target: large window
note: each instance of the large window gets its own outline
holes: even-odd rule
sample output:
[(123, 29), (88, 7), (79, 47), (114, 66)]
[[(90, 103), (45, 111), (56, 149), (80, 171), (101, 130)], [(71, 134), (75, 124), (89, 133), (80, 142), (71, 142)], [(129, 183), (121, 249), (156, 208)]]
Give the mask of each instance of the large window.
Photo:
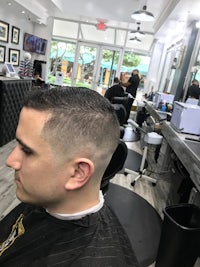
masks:
[(115, 30), (110, 28), (105, 31), (96, 30), (98, 29), (93, 25), (81, 24), (81, 28), (82, 38), (83, 41), (91, 41), (97, 43), (102, 43), (109, 44), (113, 45), (114, 44), (115, 36)]
[(191, 71), (192, 75), (191, 81), (194, 79), (198, 79), (196, 80), (200, 81), (200, 48), (194, 65), (194, 66)]
[(92, 88), (93, 88), (95, 72), (96, 70), (95, 66), (97, 54), (97, 47), (90, 45), (80, 44), (78, 48), (79, 51), (77, 51), (78, 55), (78, 59), (76, 71), (75, 76), (75, 85), (78, 86), (83, 86), (91, 89)]
[(63, 83), (67, 85), (71, 85), (72, 83), (72, 72), (75, 58), (76, 44), (76, 43), (65, 42), (63, 41), (52, 40), (51, 44), (50, 61), (50, 68), (49, 72), (48, 81), (49, 83), (54, 84), (56, 79), (56, 72), (58, 71), (62, 72), (64, 77), (63, 82)]
[(64, 37), (64, 38), (68, 37), (69, 38), (77, 39), (78, 35), (78, 25), (80, 25), (76, 22), (74, 22), (63, 20), (56, 20), (55, 18), (54, 22), (53, 31), (53, 36), (56, 36), (60, 38)]
[[(129, 29), (127, 29), (127, 25), (114, 25), (107, 23), (105, 30), (99, 30), (96, 23), (89, 23), (82, 21), (70, 21), (55, 19), (53, 29), (53, 37), (60, 38), (64, 38), (80, 40), (84, 42), (90, 42), (107, 45), (115, 46), (128, 49), (134, 49), (135, 52), (139, 53), (141, 50), (141, 43), (136, 43), (129, 39), (132, 37), (131, 30), (135, 28), (135, 23), (129, 23)], [(145, 37), (141, 39), (142, 45), (142, 51), (146, 51), (147, 54), (151, 49), (151, 45), (153, 41), (153, 35), (149, 34), (145, 34)]]
[(143, 88), (143, 83), (147, 74), (150, 60), (149, 56), (142, 55), (131, 48), (131, 42), (130, 45), (130, 49), (126, 52), (126, 47), (128, 35), (127, 31), (122, 29), (118, 29), (114, 27), (109, 27), (104, 31), (99, 31), (96, 26), (97, 25), (82, 22), (78, 22), (59, 20), (55, 19), (54, 23), (53, 34), (54, 38), (51, 43), (50, 65), (48, 81), (52, 84), (55, 84), (56, 78), (56, 72), (62, 72), (64, 85), (83, 86), (100, 91), (104, 91), (113, 84), (114, 76), (126, 81), (130, 76), (133, 70), (137, 68), (142, 76), (141, 84)]
[(145, 79), (147, 75), (148, 70), (150, 61), (150, 57), (149, 56), (145, 56), (133, 53), (132, 51), (125, 51), (121, 68), (120, 73), (120, 78), (122, 81), (123, 79), (126, 83), (134, 69), (138, 69), (141, 76), (141, 81), (140, 86), (143, 87), (144, 85)]

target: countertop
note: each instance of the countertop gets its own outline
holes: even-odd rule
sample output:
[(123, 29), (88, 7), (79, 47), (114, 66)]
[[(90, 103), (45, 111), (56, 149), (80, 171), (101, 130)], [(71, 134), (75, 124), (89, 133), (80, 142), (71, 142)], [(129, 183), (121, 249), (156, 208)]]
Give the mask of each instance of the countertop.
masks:
[[(169, 145), (177, 156), (187, 170), (190, 175), (190, 177), (193, 182), (198, 190), (199, 192), (200, 190), (200, 142), (187, 140), (184, 138), (193, 138), (198, 140), (199, 138), (200, 137), (194, 135), (181, 133), (177, 132), (170, 124), (170, 122), (166, 121), (162, 121), (161, 124), (161, 131), (163, 135), (167, 141)], [(163, 114), (153, 108), (152, 104), (147, 102), (145, 106), (147, 110), (154, 119), (158, 122), (163, 119)]]

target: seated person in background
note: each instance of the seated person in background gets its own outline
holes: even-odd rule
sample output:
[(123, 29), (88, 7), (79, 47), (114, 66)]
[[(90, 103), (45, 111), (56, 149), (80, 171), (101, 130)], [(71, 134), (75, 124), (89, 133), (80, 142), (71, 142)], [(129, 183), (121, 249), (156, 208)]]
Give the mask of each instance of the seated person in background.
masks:
[(198, 80), (194, 79), (192, 82), (192, 84), (188, 89), (186, 100), (189, 98), (199, 99), (200, 95), (200, 91), (199, 84)]
[(123, 97), (124, 95), (124, 91), (123, 87), (119, 84), (119, 81), (117, 77), (114, 78), (114, 83), (112, 87), (108, 88), (104, 96), (105, 97), (111, 102), (112, 102), (112, 98), (115, 97)]
[(44, 267), (48, 266), (71, 267), (103, 267), (110, 266), (114, 267), (139, 266), (127, 236), (117, 218), (104, 202), (104, 198), (100, 190), (101, 179), (118, 144), (120, 131), (118, 121), (112, 106), (105, 98), (95, 91), (84, 88), (71, 88), (66, 89), (34, 90), (25, 101), (20, 116), (16, 134), (17, 145), (8, 157), (6, 162), (9, 167), (13, 168), (15, 172), (16, 194), (21, 203), (10, 212), (0, 223), (0, 267), (14, 266), (27, 267)]
[(34, 75), (34, 76), (35, 81), (34, 79), (33, 84), (34, 86), (38, 86), (42, 87), (44, 84), (44, 80), (41, 78), (39, 73), (37, 71)]

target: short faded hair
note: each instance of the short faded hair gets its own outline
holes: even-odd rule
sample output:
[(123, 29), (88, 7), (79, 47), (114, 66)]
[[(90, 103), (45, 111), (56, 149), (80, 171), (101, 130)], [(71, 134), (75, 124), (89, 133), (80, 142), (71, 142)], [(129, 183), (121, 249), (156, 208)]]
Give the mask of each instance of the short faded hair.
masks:
[(93, 159), (95, 159), (96, 151), (98, 151), (98, 157), (110, 159), (119, 142), (120, 128), (116, 114), (113, 107), (108, 100), (95, 91), (87, 88), (69, 87), (65, 89), (58, 89), (58, 88), (47, 90), (34, 90), (27, 98), (24, 103), (24, 107), (34, 109), (38, 111), (50, 113), (50, 119), (45, 124), (42, 131), (45, 139), (46, 139), (58, 155), (65, 158), (70, 158), (78, 154), (85, 153)]
[(199, 86), (199, 81), (197, 79), (193, 79), (195, 80), (192, 80), (192, 84)]

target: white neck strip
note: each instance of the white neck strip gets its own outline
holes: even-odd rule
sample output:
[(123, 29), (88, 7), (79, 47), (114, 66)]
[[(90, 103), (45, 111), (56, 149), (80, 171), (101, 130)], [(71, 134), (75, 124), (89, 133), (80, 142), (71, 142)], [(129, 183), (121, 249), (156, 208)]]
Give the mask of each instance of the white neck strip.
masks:
[(98, 212), (102, 207), (104, 203), (104, 197), (101, 190), (100, 192), (99, 190), (99, 203), (96, 205), (86, 210), (79, 212), (71, 214), (65, 214), (55, 213), (51, 213), (46, 209), (47, 212), (54, 217), (55, 217), (62, 220), (76, 220), (81, 219), (81, 218), (86, 216), (87, 215)]

